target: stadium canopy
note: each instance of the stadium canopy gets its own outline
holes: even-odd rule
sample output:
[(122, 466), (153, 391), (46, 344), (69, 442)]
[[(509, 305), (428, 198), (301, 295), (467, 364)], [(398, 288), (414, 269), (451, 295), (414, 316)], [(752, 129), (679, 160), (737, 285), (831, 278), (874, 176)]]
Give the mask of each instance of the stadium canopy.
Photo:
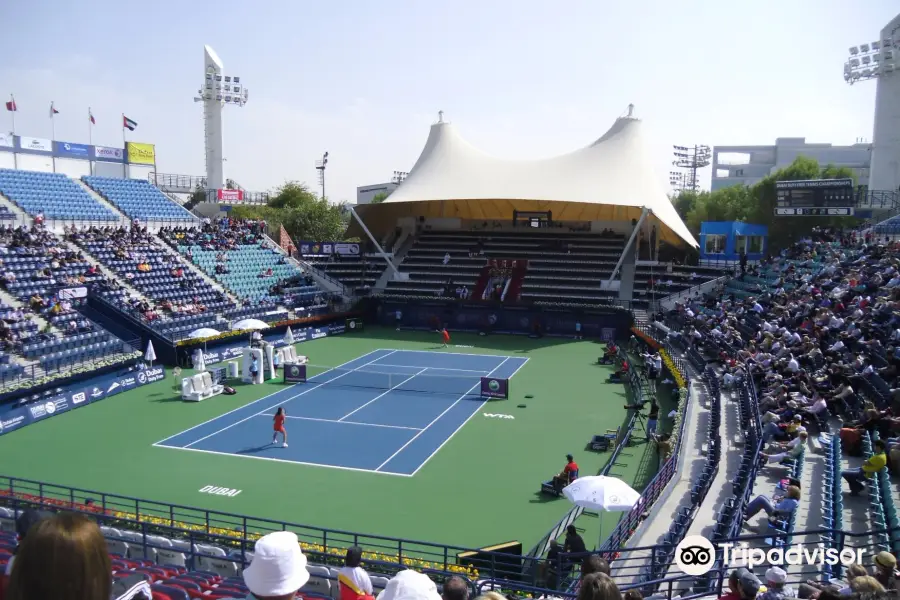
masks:
[[(438, 122), (433, 125), (422, 153), (404, 181), (382, 204), (356, 206), (357, 213), (377, 236), (393, 229), (399, 217), (454, 218), (477, 220), (511, 220), (513, 211), (552, 211), (554, 221), (578, 222), (601, 221), (629, 221), (640, 218), (643, 208), (649, 209), (648, 220), (657, 225), (661, 240), (678, 245), (686, 244), (697, 248), (697, 243), (677, 213), (654, 171), (643, 133), (642, 121), (629, 117), (620, 117), (603, 136), (589, 146), (561, 156), (537, 160), (509, 160), (490, 156), (465, 141), (450, 122)], [(361, 235), (357, 224), (352, 223), (350, 234)]]

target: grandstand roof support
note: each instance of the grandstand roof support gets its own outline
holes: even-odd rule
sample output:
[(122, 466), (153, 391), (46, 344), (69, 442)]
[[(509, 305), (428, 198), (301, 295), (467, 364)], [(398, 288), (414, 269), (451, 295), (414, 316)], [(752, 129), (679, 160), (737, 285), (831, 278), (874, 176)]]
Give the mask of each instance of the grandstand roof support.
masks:
[(627, 253), (632, 245), (641, 227), (650, 211), (647, 207), (642, 207), (642, 211), (641, 216), (637, 222), (630, 236), (616, 265), (613, 270), (608, 282), (609, 286), (615, 278), (619, 271)]
[(352, 206), (349, 206), (349, 211), (378, 250), (380, 254), (387, 264), (390, 269), (394, 272), (395, 278), (399, 278), (399, 272), (387, 255), (381, 246), (376, 240), (368, 228)]

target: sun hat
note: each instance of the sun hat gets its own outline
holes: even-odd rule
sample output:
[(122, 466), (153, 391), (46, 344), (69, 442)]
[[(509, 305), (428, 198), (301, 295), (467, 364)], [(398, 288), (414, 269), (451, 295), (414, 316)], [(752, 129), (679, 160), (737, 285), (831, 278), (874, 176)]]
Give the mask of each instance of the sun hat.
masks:
[(765, 575), (766, 581), (776, 584), (782, 584), (786, 582), (787, 575), (785, 571), (779, 567), (775, 566), (777, 567), (772, 567), (767, 570)]
[(404, 570), (395, 575), (387, 584), (384, 590), (377, 596), (377, 600), (442, 600), (435, 584), (427, 575), (411, 570)]
[(302, 588), (310, 578), (307, 568), (307, 560), (300, 547), (297, 535), (293, 532), (281, 531), (265, 535), (255, 543), (254, 556), (250, 565), (243, 572), (244, 581), (250, 591), (257, 597), (274, 597), (292, 594)]
[(889, 552), (885, 551), (880, 551), (882, 552), (877, 553), (873, 561), (879, 566), (885, 568), (895, 568), (897, 564), (897, 560), (895, 556)]

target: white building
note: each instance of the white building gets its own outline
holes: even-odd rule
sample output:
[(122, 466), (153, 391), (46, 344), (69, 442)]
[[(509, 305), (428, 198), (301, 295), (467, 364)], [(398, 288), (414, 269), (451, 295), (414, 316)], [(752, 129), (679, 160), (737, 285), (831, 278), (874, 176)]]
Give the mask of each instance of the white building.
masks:
[(830, 164), (840, 167), (847, 167), (853, 171), (859, 185), (868, 185), (871, 160), (871, 148), (869, 143), (859, 143), (849, 146), (833, 146), (829, 144), (819, 144), (807, 143), (805, 138), (777, 138), (774, 146), (717, 146), (713, 148), (711, 189), (716, 190), (740, 184), (751, 186), (777, 170), (790, 165), (798, 156), (805, 156), (816, 160), (822, 166)]
[(377, 194), (390, 194), (398, 187), (398, 183), (390, 182), (389, 183), (375, 184), (358, 187), (357, 192), (356, 204), (359, 205), (369, 204)]
[(872, 71), (878, 71), (875, 107), (872, 159), (872, 189), (883, 190), (898, 190), (900, 186), (900, 15), (898, 15), (881, 30), (882, 52), (878, 55), (879, 59)]

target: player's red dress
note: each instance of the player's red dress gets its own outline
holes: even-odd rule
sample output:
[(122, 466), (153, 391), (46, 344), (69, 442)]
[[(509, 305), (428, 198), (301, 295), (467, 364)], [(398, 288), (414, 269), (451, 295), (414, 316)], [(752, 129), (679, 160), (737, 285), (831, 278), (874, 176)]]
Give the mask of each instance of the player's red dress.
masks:
[(282, 414), (276, 414), (274, 418), (274, 431), (279, 432), (285, 435), (284, 422), (286, 417)]

